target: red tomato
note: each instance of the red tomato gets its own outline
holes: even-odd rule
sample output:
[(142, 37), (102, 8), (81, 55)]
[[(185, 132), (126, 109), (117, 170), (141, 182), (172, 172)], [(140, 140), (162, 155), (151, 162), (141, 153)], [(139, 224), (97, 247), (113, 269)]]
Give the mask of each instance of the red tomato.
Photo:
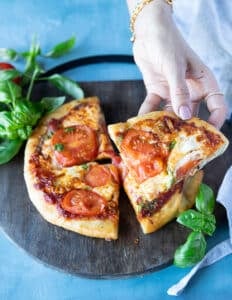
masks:
[(199, 160), (193, 160), (191, 161), (191, 160), (189, 161), (185, 164), (180, 167), (176, 172), (176, 177), (179, 179), (181, 179), (185, 177), (199, 164)]
[(92, 187), (104, 186), (105, 185), (111, 180), (111, 174), (109, 170), (106, 166), (100, 165), (94, 165), (96, 166), (92, 166), (89, 171), (86, 175), (85, 178), (85, 182)]
[(87, 217), (90, 216), (96, 216), (100, 214), (104, 209), (106, 205), (106, 201), (103, 197), (92, 191), (88, 190), (76, 189), (78, 190), (73, 190), (68, 193), (63, 199), (61, 203), (61, 207), (65, 210), (71, 213), (76, 214)]
[(61, 128), (56, 131), (52, 137), (52, 143), (54, 147), (55, 153), (55, 157), (57, 161), (61, 166), (68, 167), (78, 164), (82, 164), (86, 162), (94, 160), (97, 156), (98, 152), (98, 143), (97, 136), (95, 131), (89, 127), (84, 125), (78, 125), (65, 128)]
[[(0, 70), (9, 70), (14, 69), (16, 68), (12, 65), (8, 63), (2, 62), (0, 62)], [(15, 78), (14, 77), (13, 82), (19, 85), (21, 82), (21, 78), (19, 77)]]
[(149, 159), (158, 155), (161, 156), (165, 156), (168, 154), (166, 150), (162, 145), (161, 141), (159, 140), (158, 136), (151, 132), (143, 131), (144, 130), (129, 129), (124, 137), (121, 145), (121, 149), (126, 155), (126, 156), (131, 158), (132, 159), (139, 159), (139, 160), (144, 158)]
[(162, 172), (166, 158), (169, 154), (166, 146), (162, 142), (156, 134), (149, 132), (141, 130), (133, 129), (129, 129), (126, 134), (122, 142), (121, 146), (121, 150), (123, 154), (127, 157), (127, 163), (132, 170), (137, 174), (137, 181), (140, 183), (149, 178), (157, 175)]
[(143, 162), (140, 163), (135, 170), (137, 174), (138, 178), (138, 180), (140, 183), (147, 179), (148, 178), (155, 176), (162, 172), (162, 171), (164, 167), (164, 163), (161, 158), (157, 157), (151, 161)]

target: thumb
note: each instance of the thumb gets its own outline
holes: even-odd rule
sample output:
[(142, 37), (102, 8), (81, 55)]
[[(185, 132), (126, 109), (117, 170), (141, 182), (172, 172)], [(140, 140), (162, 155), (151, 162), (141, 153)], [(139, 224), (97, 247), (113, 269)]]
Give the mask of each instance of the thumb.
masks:
[(190, 100), (190, 95), (188, 87), (186, 83), (185, 74), (184, 68), (178, 68), (178, 66), (176, 66), (173, 71), (171, 76), (167, 76), (167, 78), (169, 85), (171, 101), (173, 108), (174, 112), (183, 120), (189, 119), (193, 116), (192, 115)]

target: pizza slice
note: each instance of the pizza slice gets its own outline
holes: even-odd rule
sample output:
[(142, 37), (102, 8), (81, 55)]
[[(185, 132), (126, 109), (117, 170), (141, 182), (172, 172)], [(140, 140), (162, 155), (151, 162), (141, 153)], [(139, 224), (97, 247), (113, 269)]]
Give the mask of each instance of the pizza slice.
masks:
[(29, 139), (26, 146), (25, 152), (24, 175), (30, 199), (44, 218), (51, 223), (87, 236), (109, 239), (116, 239), (118, 235), (118, 221), (119, 217), (118, 208), (119, 185), (118, 172), (117, 168), (110, 163), (106, 163), (105, 159), (111, 158), (114, 154), (112, 146), (106, 131), (106, 126), (104, 121), (104, 117), (100, 109), (98, 98), (88, 98), (80, 101), (72, 101), (62, 106), (52, 113), (48, 115), (42, 120)]
[(187, 121), (183, 121), (176, 117), (172, 112), (152, 112), (145, 115), (132, 118), (123, 123), (119, 123), (108, 126), (109, 134), (119, 150), (122, 162), (123, 185), (131, 202), (144, 233), (153, 232), (175, 217), (179, 212), (192, 206), (200, 183), (202, 178), (202, 173), (197, 171), (202, 168), (205, 164), (224, 152), (228, 145), (228, 141), (225, 136), (211, 125), (204, 121), (197, 118), (193, 118)]

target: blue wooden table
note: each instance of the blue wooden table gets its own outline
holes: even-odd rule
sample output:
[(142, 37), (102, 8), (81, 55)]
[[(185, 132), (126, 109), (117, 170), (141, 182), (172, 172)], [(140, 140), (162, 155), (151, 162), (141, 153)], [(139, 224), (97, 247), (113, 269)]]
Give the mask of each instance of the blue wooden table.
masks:
[[(63, 58), (48, 61), (45, 67), (49, 69), (64, 62), (81, 57), (92, 55), (113, 54), (131, 54), (130, 34), (128, 28), (129, 18), (125, 0), (70, 0), (58, 1), (52, 0), (44, 1), (0, 0), (0, 47), (8, 47), (23, 51), (27, 49), (34, 33), (40, 42), (42, 50), (49, 50), (51, 46), (68, 38), (72, 35), (76, 36), (77, 41), (75, 49)], [(181, 269), (171, 266), (157, 272), (127, 279), (107, 280), (98, 280), (84, 279), (60, 272), (42, 264), (31, 257), (5, 236), (0, 230), (0, 300), (25, 299), (42, 300), (46, 299), (64, 300), (69, 299), (84, 300), (93, 299), (97, 300), (124, 299), (130, 300), (151, 299), (172, 299), (166, 293), (167, 289), (189, 271), (188, 269)], [(232, 292), (231, 288), (232, 280), (232, 257), (230, 256), (217, 263), (199, 272), (179, 299), (232, 299)], [(103, 65), (86, 66), (65, 73), (76, 81), (137, 79), (142, 78), (136, 66), (103, 64)], [(228, 237), (228, 229), (219, 224), (215, 236), (207, 240), (209, 248)]]

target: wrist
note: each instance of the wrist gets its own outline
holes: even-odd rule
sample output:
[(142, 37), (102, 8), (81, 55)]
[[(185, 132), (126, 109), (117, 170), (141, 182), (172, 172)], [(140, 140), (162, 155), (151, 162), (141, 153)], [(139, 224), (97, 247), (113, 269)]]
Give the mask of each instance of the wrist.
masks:
[(154, 0), (149, 3), (145, 4), (139, 12), (135, 15), (136, 8), (138, 4), (143, 3), (135, 0), (127, 0), (128, 5), (131, 16), (131, 21), (134, 15), (136, 16), (133, 22), (133, 32), (136, 36), (138, 38), (152, 34), (157, 33), (163, 28), (167, 26), (170, 21), (172, 22), (172, 7), (164, 0)]

